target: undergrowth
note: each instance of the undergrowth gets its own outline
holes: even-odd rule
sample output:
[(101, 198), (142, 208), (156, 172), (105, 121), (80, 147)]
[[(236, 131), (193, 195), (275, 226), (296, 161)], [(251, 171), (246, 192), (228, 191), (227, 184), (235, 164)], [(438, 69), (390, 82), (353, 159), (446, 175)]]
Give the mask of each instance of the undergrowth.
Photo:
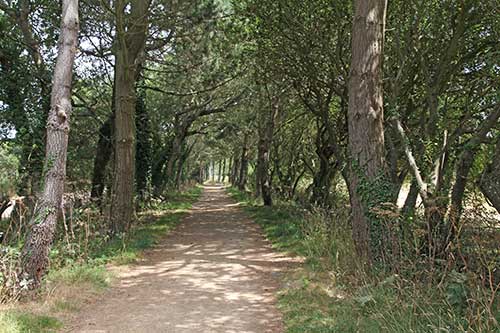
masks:
[(288, 333), (366, 332), (500, 332), (499, 299), (486, 288), (476, 284), (477, 280), (474, 276), (452, 271), (445, 274), (437, 284), (435, 279), (420, 280), (423, 271), (415, 271), (414, 263), (404, 267), (396, 274), (383, 271), (367, 271), (357, 260), (348, 223), (348, 213), (346, 207), (338, 206), (326, 216), (323, 212), (311, 212), (291, 203), (278, 203), (273, 207), (263, 207), (246, 193), (230, 188), (229, 192), (232, 197), (243, 204), (244, 209), (263, 229), (267, 237), (276, 249), (289, 252), (304, 257), (304, 263), (301, 268), (288, 273), (279, 296), (279, 305), (283, 313)]
[[(91, 220), (81, 233), (70, 239), (60, 234), (51, 252), (51, 268), (45, 279), (42, 290), (30, 304), (25, 307), (26, 299), (0, 310), (0, 333), (23, 332), (52, 332), (62, 327), (62, 323), (54, 314), (76, 311), (79, 307), (78, 298), (87, 295), (97, 293), (108, 287), (113, 275), (105, 266), (109, 264), (120, 265), (132, 263), (140, 257), (142, 251), (155, 245), (171, 230), (179, 223), (186, 212), (198, 198), (202, 191), (198, 186), (181, 193), (172, 193), (163, 201), (159, 201), (151, 205), (140, 214), (137, 222), (126, 235), (110, 239), (100, 230), (99, 225), (100, 220)], [(3, 265), (7, 265), (7, 259), (12, 266), (19, 259), (20, 245), (3, 248), (2, 252), (9, 255), (3, 258)], [(10, 294), (0, 288), (0, 296), (5, 295)], [(0, 280), (8, 278), (0, 274)], [(12, 274), (11, 278), (15, 278), (14, 269)], [(3, 296), (4, 303), (9, 299)], [(14, 303), (12, 298), (9, 303)]]

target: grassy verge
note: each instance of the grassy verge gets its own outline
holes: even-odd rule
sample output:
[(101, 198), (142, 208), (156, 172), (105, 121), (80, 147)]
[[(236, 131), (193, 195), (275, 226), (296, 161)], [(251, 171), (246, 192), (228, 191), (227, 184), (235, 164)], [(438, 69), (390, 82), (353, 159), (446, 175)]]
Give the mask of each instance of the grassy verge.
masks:
[[(54, 332), (62, 327), (61, 318), (65, 318), (67, 314), (76, 311), (85, 300), (96, 296), (108, 287), (112, 279), (112, 274), (105, 265), (120, 265), (132, 263), (140, 257), (143, 250), (150, 248), (156, 244), (171, 230), (179, 223), (193, 203), (198, 199), (202, 190), (198, 187), (194, 187), (185, 192), (171, 194), (165, 202), (157, 203), (150, 209), (140, 215), (137, 223), (124, 238), (118, 237), (110, 240), (103, 237), (95, 237), (85, 245), (86, 249), (77, 256), (68, 258), (64, 243), (56, 244), (51, 254), (51, 262), (54, 268), (48, 274), (41, 293), (33, 302), (23, 302), (0, 309), (0, 333), (29, 332)], [(72, 244), (72, 248), (82, 244)]]
[(311, 213), (290, 204), (277, 203), (273, 208), (260, 206), (249, 195), (229, 188), (230, 195), (243, 204), (244, 209), (263, 229), (267, 237), (278, 250), (290, 252), (304, 257), (305, 261), (301, 268), (288, 274), (279, 295), (279, 305), (283, 313), (288, 333), (367, 332), (500, 332), (498, 304), (489, 307), (489, 311), (496, 312), (497, 322), (494, 318), (496, 313), (488, 314), (484, 312), (489, 298), (476, 295), (484, 290), (476, 285), (467, 285), (467, 277), (457, 273), (450, 273), (439, 287), (416, 281), (411, 272), (398, 274), (382, 273), (366, 273), (357, 262), (351, 238), (349, 226), (345, 224), (348, 218), (344, 209), (340, 208), (333, 216), (324, 217), (319, 213)]

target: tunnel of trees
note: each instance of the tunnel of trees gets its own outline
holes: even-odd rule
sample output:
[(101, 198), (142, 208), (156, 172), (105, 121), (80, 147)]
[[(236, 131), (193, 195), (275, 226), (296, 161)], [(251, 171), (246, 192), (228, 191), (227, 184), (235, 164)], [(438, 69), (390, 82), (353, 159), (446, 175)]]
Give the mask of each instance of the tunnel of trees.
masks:
[[(39, 287), (48, 269), (51, 246), (81, 231), (77, 220), (91, 217), (100, 222), (96, 230), (109, 239), (125, 236), (135, 225), (137, 216), (160, 201), (168, 201), (170, 193), (204, 182), (230, 184), (268, 206), (290, 203), (312, 212), (321, 212), (328, 229), (348, 226), (357, 255), (356, 260), (372, 270), (399, 271), (407, 260), (432, 270), (474, 270), (494, 287), (500, 282), (498, 249), (500, 200), (500, 3), (496, 0), (355, 1), (297, 0), (62, 0), (0, 0), (0, 203), (2, 244), (18, 248), (18, 282), (33, 290)], [(347, 212), (345, 222), (334, 219), (339, 209)]]

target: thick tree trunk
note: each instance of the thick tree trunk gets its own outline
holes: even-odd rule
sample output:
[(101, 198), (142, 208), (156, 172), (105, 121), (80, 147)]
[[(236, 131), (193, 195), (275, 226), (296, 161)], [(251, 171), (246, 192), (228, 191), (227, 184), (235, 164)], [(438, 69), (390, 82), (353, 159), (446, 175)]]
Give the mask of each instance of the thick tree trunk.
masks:
[(135, 157), (134, 153), (135, 139), (135, 126), (134, 122), (135, 106), (135, 90), (133, 77), (135, 77), (135, 71), (125, 61), (125, 55), (122, 53), (117, 55), (115, 68), (116, 72), (116, 100), (115, 131), (115, 158), (113, 176), (111, 212), (111, 232), (117, 234), (128, 230), (134, 211), (134, 185)]
[(116, 107), (115, 122), (115, 158), (112, 189), (110, 217), (112, 234), (118, 234), (127, 230), (132, 220), (134, 211), (134, 186), (135, 158), (134, 154), (135, 142), (135, 122), (134, 118), (136, 98), (135, 93), (135, 81), (137, 76), (138, 58), (145, 45), (148, 25), (148, 12), (150, 0), (138, 0), (126, 1), (122, 0), (116, 2), (115, 6), (117, 34), (117, 47), (115, 61), (116, 80), (115, 85), (115, 103)]
[(44, 274), (48, 267), (50, 247), (52, 243), (57, 221), (62, 204), (62, 197), (64, 193), (64, 185), (66, 174), (66, 164), (71, 110), (71, 98), (72, 73), (78, 38), (79, 21), (78, 12), (78, 0), (64, 0), (63, 4), (58, 56), (54, 72), (51, 99), (51, 108), (47, 122), (47, 136), (46, 155), (44, 168), (45, 174), (42, 192), (37, 202), (34, 214), (30, 222), (30, 229), (22, 253), (22, 274), (20, 278), (28, 281), (34, 287), (38, 287)]
[[(361, 256), (369, 260), (374, 256), (378, 256), (378, 251), (372, 251), (372, 243), (380, 240), (371, 240), (371, 229), (369, 211), (373, 204), (380, 202), (381, 198), (367, 198), (362, 193), (362, 188), (376, 184), (369, 184), (385, 173), (384, 148), (383, 104), (382, 68), (384, 34), (387, 0), (354, 0), (355, 10), (352, 33), (352, 54), (349, 83), (348, 128), (349, 135), (350, 169), (349, 189), (352, 213), (351, 217), (354, 239), (357, 251)], [(373, 196), (373, 190), (368, 195)]]

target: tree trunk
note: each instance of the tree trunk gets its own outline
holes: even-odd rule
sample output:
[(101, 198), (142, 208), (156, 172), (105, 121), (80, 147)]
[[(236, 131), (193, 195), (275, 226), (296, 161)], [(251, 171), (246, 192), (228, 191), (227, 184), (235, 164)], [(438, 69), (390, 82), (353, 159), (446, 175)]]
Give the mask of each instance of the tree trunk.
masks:
[(148, 184), (151, 171), (151, 155), (152, 153), (151, 148), (152, 144), (150, 124), (149, 115), (145, 103), (145, 91), (141, 91), (136, 104), (136, 116), (135, 125), (137, 130), (136, 149), (136, 159), (135, 164), (136, 172), (136, 191), (138, 195), (138, 201), (145, 201), (148, 193)]
[(220, 159), (218, 162), (218, 173), (217, 182), (220, 183), (221, 183), (222, 171), (222, 162)]
[(447, 247), (448, 244), (457, 233), (459, 226), (460, 219), (463, 209), (463, 199), (468, 178), (469, 173), (472, 168), (476, 154), (479, 150), (482, 143), (490, 132), (492, 127), (496, 125), (500, 116), (500, 105), (483, 121), (480, 128), (464, 147), (464, 151), (460, 154), (458, 162), (456, 166), (455, 178), (455, 182), (452, 189), (448, 224), (445, 229), (445, 234), (441, 234), (447, 239), (443, 245), (443, 249)]
[(113, 116), (111, 115), (101, 127), (99, 130), (99, 136), (94, 163), (91, 192), (91, 198), (101, 207), (102, 196), (105, 186), (105, 182), (106, 168), (111, 157), (113, 148), (112, 143), (112, 130)]
[(47, 136), (46, 155), (44, 167), (45, 172), (43, 188), (30, 223), (29, 232), (22, 253), (22, 273), (21, 278), (29, 281), (32, 287), (39, 287), (41, 280), (47, 269), (49, 260), (49, 253), (62, 203), (66, 173), (67, 150), (69, 134), (70, 118), (72, 109), (71, 100), (72, 73), (78, 38), (79, 21), (78, 14), (78, 0), (63, 0), (61, 30), (57, 60), (54, 72), (51, 99), (51, 108), (47, 122)]
[(319, 158), (320, 166), (319, 170), (315, 174), (313, 179), (312, 190), (313, 191), (310, 201), (315, 205), (322, 207), (330, 207), (330, 197), (331, 183), (334, 173), (335, 173), (333, 169), (330, 164), (331, 153), (325, 154), (326, 153), (317, 152)]
[(133, 200), (134, 194), (134, 184), (135, 158), (134, 154), (135, 128), (134, 122), (135, 106), (135, 94), (134, 80), (132, 79), (135, 75), (133, 68), (125, 62), (125, 54), (118, 52), (115, 69), (116, 71), (116, 104), (115, 127), (115, 158), (113, 175), (111, 213), (111, 233), (117, 234), (127, 230), (132, 219), (134, 208)]
[(146, 40), (148, 21), (148, 12), (150, 1), (137, 0), (127, 1), (116, 1), (115, 8), (117, 36), (118, 41), (115, 59), (116, 80), (115, 85), (115, 103), (116, 107), (115, 122), (115, 159), (113, 177), (110, 217), (112, 234), (118, 234), (127, 230), (132, 220), (134, 211), (134, 183), (135, 161), (134, 151), (135, 145), (135, 119), (134, 121), (136, 99), (135, 92), (135, 84), (139, 55), (143, 50)]
[(248, 138), (248, 134), (244, 134), (244, 138), (242, 150), (240, 161), (240, 167), (238, 181), (238, 189), (243, 191), (246, 187), (247, 178), (248, 170), (248, 149), (247, 144)]
[(162, 153), (161, 156), (156, 159), (155, 163), (153, 163), (152, 171), (151, 184), (152, 182), (153, 192), (154, 196), (160, 196), (162, 193), (163, 184), (164, 180), (164, 168), (168, 158), (170, 150), (170, 144), (168, 149), (167, 147)]
[(414, 214), (415, 208), (417, 202), (419, 191), (417, 182), (413, 180), (410, 186), (410, 188), (407, 196), (404, 203), (402, 210), (404, 216), (411, 216)]
[(386, 0), (354, 0), (355, 10), (352, 33), (352, 54), (349, 83), (348, 126), (350, 160), (350, 170), (349, 189), (352, 213), (351, 217), (353, 232), (353, 236), (358, 254), (370, 261), (373, 255), (379, 255), (373, 251), (372, 244), (381, 240), (372, 240), (370, 236), (373, 225), (370, 225), (370, 209), (385, 199), (370, 191), (369, 196), (375, 195), (378, 197), (367, 197), (363, 193), (363, 188), (376, 186), (375, 181), (385, 173), (384, 148), (383, 104), (382, 68), (384, 32), (387, 2)]
[(494, 155), (490, 163), (486, 167), (483, 173), (479, 182), (479, 186), (482, 192), (489, 201), (500, 214), (500, 153), (500, 135), (498, 138)]
[(222, 181), (223, 185), (225, 183), (226, 175), (226, 158), (223, 159), (222, 174)]
[(233, 159), (231, 156), (229, 159), (229, 163), (227, 167), (227, 171), (226, 171), (228, 176), (228, 180), (231, 185), (232, 183), (232, 178), (233, 172), (232, 174), (233, 166)]
[[(235, 156), (234, 159), (233, 167), (232, 172), (232, 185), (234, 186), (238, 186), (239, 181), (239, 177), (240, 167), (241, 161), (239, 157)], [(237, 154), (236, 152), (235, 154)]]
[[(172, 144), (172, 148), (170, 152), (170, 156), (168, 158), (165, 175), (164, 176), (164, 184), (171, 184), (174, 180), (174, 175), (175, 165), (178, 161), (182, 152), (182, 146), (184, 139), (184, 135), (176, 134)], [(165, 189), (163, 186), (163, 190)]]
[(272, 101), (269, 110), (264, 110), (263, 118), (259, 130), (259, 137), (257, 157), (256, 177), (257, 183), (256, 185), (257, 189), (257, 198), (261, 195), (265, 206), (272, 206), (272, 196), (271, 179), (269, 170), (270, 166), (270, 152), (273, 138), (274, 130), (279, 108), (278, 101)]

